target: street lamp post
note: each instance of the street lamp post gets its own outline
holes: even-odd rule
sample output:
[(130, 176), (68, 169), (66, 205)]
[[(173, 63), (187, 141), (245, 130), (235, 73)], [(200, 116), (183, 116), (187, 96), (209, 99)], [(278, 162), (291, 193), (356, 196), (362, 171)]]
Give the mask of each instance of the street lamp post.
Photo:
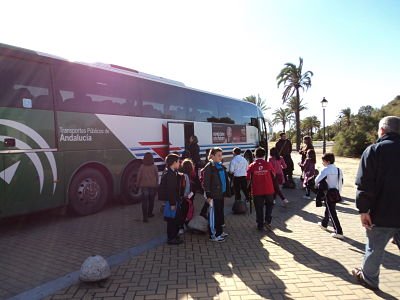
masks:
[(321, 102), (321, 103), (323, 110), (323, 154), (327, 153), (326, 152), (326, 135), (325, 116), (325, 108), (327, 107), (328, 101), (327, 101), (324, 96), (323, 99)]

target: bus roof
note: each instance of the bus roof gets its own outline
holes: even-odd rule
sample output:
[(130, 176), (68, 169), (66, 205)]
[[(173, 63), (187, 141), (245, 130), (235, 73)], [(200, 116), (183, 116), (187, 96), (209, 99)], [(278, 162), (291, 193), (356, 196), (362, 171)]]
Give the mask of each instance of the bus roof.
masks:
[[(101, 62), (94, 63), (78, 62), (69, 60), (55, 55), (49, 54), (43, 52), (35, 51), (24, 48), (1, 43), (0, 44), (0, 54), (5, 51), (8, 54), (18, 54), (24, 56), (30, 57), (35, 56), (39, 59), (51, 60), (64, 62), (68, 62), (72, 63), (91, 67), (117, 73), (149, 80), (176, 86), (194, 91), (201, 92), (237, 101), (245, 102), (239, 99), (223, 95), (194, 88), (186, 86), (183, 82), (178, 81), (142, 72), (129, 68), (111, 64), (99, 63)], [(246, 102), (252, 105), (257, 106), (250, 102)]]

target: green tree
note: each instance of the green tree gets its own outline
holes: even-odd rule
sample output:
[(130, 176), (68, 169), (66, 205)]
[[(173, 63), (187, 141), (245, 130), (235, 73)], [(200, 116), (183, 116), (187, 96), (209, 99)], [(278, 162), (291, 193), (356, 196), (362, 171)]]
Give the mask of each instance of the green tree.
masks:
[(243, 100), (254, 104), (258, 106), (263, 113), (264, 113), (271, 108), (267, 106), (266, 100), (261, 98), (259, 94), (257, 96), (253, 95), (248, 96), (244, 98), (243, 99)]
[(282, 124), (283, 128), (283, 132), (287, 131), (286, 130), (286, 123), (293, 119), (293, 115), (290, 109), (288, 108), (279, 108), (278, 110), (277, 108), (273, 114), (274, 117), (272, 121), (273, 125)]
[(309, 71), (303, 72), (303, 60), (300, 56), (298, 66), (292, 63), (286, 63), (283, 68), (280, 72), (277, 77), (277, 83), (278, 89), (282, 83), (284, 86), (284, 90), (282, 96), (282, 100), (285, 104), (293, 95), (297, 96), (294, 104), (294, 108), (296, 127), (296, 149), (299, 150), (301, 142), (300, 121), (300, 89), (304, 92), (305, 88), (307, 90), (311, 85), (311, 77), (313, 76), (313, 72)]
[(347, 109), (342, 109), (340, 113), (342, 117), (344, 120), (346, 126), (349, 127), (351, 124), (351, 119), (352, 115), (351, 114), (351, 109), (349, 108), (345, 108)]
[(321, 123), (316, 116), (312, 116), (310, 117), (306, 117), (306, 118), (302, 120), (301, 125), (302, 130), (312, 137), (313, 137), (314, 131), (314, 129), (319, 129), (321, 125)]
[(294, 115), (297, 107), (300, 112), (308, 109), (308, 107), (303, 103), (303, 99), (300, 99), (299, 103), (297, 103), (297, 101), (296, 96), (292, 96), (287, 102), (287, 106), (291, 111)]

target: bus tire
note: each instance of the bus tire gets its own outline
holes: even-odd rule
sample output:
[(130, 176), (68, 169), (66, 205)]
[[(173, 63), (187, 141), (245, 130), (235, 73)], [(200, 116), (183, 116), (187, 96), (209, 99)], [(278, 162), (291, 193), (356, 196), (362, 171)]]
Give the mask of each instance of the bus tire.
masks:
[(69, 208), (76, 214), (82, 216), (93, 214), (99, 211), (103, 208), (109, 197), (109, 186), (105, 177), (100, 171), (94, 168), (85, 168), (76, 173), (71, 182), (68, 190)]
[(122, 194), (122, 203), (125, 204), (133, 204), (141, 202), (142, 198), (142, 194), (140, 190), (136, 185), (137, 176), (141, 163), (140, 161), (135, 161), (128, 166), (125, 171), (122, 180), (122, 184), (121, 188)]

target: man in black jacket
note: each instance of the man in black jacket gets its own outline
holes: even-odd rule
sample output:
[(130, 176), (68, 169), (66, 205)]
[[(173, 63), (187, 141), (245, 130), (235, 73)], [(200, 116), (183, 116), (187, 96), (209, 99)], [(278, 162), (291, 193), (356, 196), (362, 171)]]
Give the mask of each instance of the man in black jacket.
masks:
[(293, 161), (291, 157), (292, 147), (292, 143), (287, 139), (286, 135), (287, 134), (283, 132), (281, 133), (280, 134), (280, 138), (276, 144), (275, 146), (279, 154), (279, 155), (283, 157), (287, 166), (283, 171), (284, 172), (285, 180), (285, 184), (282, 186), (285, 188), (295, 188), (295, 185), (293, 179), (293, 175), (294, 165)]
[(352, 269), (353, 276), (362, 284), (371, 289), (378, 289), (379, 283), (379, 271), (382, 261), (384, 253), (384, 248), (392, 237), (398, 237), (400, 232), (400, 117), (390, 116), (384, 118), (380, 121), (378, 133), (379, 139), (376, 144), (369, 146), (364, 152), (361, 159), (356, 180), (357, 190), (356, 201), (356, 205), (360, 213), (362, 226), (366, 228), (367, 237), (365, 254), (361, 268)]

